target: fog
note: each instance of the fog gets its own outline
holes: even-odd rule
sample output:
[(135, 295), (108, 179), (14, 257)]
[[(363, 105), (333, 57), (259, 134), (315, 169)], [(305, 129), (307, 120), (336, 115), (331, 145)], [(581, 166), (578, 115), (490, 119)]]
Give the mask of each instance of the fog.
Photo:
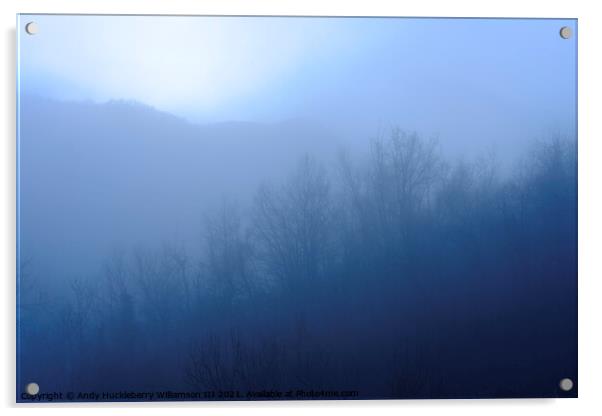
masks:
[(564, 394), (556, 387), (562, 377), (576, 378), (576, 40), (562, 40), (557, 31), (572, 20), (219, 18), (39, 16), (21, 16), (20, 25), (35, 19), (41, 33), (19, 38), (19, 386), (35, 379), (46, 389), (107, 391), (159, 389), (239, 392), (233, 397), (178, 397), (186, 399), (247, 399), (247, 391), (303, 389), (358, 391), (356, 398), (487, 397), (553, 397)]
[(63, 100), (90, 100), (101, 103), (116, 99), (134, 100), (202, 124), (237, 121), (276, 123), (292, 119), (314, 120), (342, 133), (348, 141), (362, 141), (396, 125), (429, 137), (438, 137), (446, 153), (461, 157), (473, 157), (485, 151), (495, 151), (504, 163), (518, 156), (526, 141), (559, 131), (568, 135), (575, 130), (576, 39), (565, 40), (558, 36), (559, 27), (570, 26), (577, 35), (574, 20), (544, 19), (466, 19), (258, 18), (90, 16), (22, 16), (22, 24), (34, 19), (41, 29), (38, 36), (20, 36), (20, 91)]

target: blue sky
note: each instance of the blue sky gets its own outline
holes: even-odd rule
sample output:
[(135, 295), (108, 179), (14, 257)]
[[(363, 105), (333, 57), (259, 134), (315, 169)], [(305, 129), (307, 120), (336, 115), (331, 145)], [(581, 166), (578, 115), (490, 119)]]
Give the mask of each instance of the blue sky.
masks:
[[(309, 119), (327, 123), (345, 134), (375, 135), (376, 131), (394, 125), (438, 137), (450, 147), (466, 147), (478, 142), (502, 149), (532, 137), (574, 131), (576, 120), (576, 36), (566, 41), (559, 36), (559, 27), (570, 26), (576, 34), (576, 20), (357, 18), (330, 18), (87, 16), (22, 15), (20, 21), (20, 91), (65, 100), (90, 100), (102, 102), (112, 99), (136, 100), (200, 123), (236, 121), (276, 122), (289, 119)], [(34, 36), (24, 35), (22, 28), (29, 21), (37, 21), (40, 32)]]

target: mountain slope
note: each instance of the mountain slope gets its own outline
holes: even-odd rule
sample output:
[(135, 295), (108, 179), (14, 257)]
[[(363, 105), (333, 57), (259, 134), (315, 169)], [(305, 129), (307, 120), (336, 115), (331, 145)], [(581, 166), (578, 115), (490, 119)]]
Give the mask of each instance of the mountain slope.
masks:
[[(169, 240), (183, 241), (193, 247), (199, 243), (203, 213), (216, 207), (223, 198), (236, 200), (244, 206), (250, 204), (257, 188), (263, 182), (279, 182), (305, 152), (329, 162), (334, 158), (339, 147), (337, 138), (324, 127), (307, 122), (291, 121), (274, 124), (235, 122), (204, 125), (195, 125), (177, 117), (134, 102), (114, 101), (103, 104), (87, 102), (61, 102), (35, 97), (24, 97), (20, 103), (20, 216), (22, 253), (49, 270), (55, 267), (57, 273), (74, 274), (95, 267), (103, 256), (116, 247), (130, 247), (138, 245), (157, 245)], [(54, 264), (58, 249), (72, 251), (73, 264)]]

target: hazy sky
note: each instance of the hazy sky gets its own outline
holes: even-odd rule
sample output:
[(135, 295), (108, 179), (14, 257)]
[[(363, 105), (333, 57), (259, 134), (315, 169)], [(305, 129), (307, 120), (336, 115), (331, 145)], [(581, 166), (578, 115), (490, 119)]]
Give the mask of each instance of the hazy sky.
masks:
[[(497, 148), (553, 132), (572, 132), (576, 121), (576, 24), (575, 20), (339, 18), (152, 17), (112, 16), (24, 16), (20, 20), (20, 83), (22, 91), (59, 99), (104, 101), (112, 99), (133, 99), (201, 123), (235, 120), (274, 122), (294, 118), (324, 121), (344, 132), (367, 135), (394, 124), (432, 136), (438, 136), (443, 143), (487, 143)], [(22, 29), (28, 21), (38, 22), (39, 34), (27, 36)], [(566, 41), (558, 35), (561, 26), (573, 27), (574, 37)]]
[[(79, 274), (80, 263), (62, 261), (65, 252), (82, 264), (97, 266), (116, 241), (127, 246), (141, 241), (160, 242), (174, 235), (198, 245), (202, 212), (223, 195), (250, 201), (260, 181), (282, 179), (304, 151), (335, 157), (335, 145), (348, 148), (361, 156), (371, 138), (393, 125), (439, 139), (446, 160), (470, 159), (492, 150), (507, 174), (532, 140), (552, 134), (573, 134), (576, 121), (576, 22), (572, 20), (486, 20), (462, 19), (168, 17), (23, 15), (19, 21), (19, 92), (51, 98), (23, 103), (20, 127), (20, 190), (24, 255), (36, 257), (41, 267), (62, 276), (70, 266)], [(135, 100), (200, 124), (233, 121), (255, 121), (195, 127), (149, 110), (138, 112), (137, 106), (80, 104), (76, 101), (104, 102), (115, 99)], [(572, 26), (575, 36), (567, 41), (558, 36), (561, 26)], [(31, 37), (23, 31), (29, 21), (38, 23), (39, 32)]]

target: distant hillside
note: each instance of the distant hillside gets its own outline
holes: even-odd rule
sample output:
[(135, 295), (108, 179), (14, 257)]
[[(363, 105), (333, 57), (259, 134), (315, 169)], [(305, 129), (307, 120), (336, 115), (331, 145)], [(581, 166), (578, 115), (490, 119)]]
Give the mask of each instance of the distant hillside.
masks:
[[(27, 253), (39, 253), (34, 256), (52, 263), (52, 247), (71, 247), (75, 264), (79, 260), (84, 264), (115, 246), (155, 243), (173, 239), (187, 241), (198, 241), (203, 212), (215, 206), (223, 197), (234, 198), (244, 205), (250, 201), (259, 184), (265, 181), (280, 181), (302, 154), (309, 152), (329, 161), (334, 157), (339, 146), (335, 135), (322, 126), (300, 121), (290, 121), (274, 124), (234, 122), (205, 125), (195, 125), (175, 116), (135, 102), (113, 101), (103, 104), (88, 102), (61, 102), (26, 96), (20, 103), (21, 238)], [(71, 265), (56, 265), (60, 270)]]

